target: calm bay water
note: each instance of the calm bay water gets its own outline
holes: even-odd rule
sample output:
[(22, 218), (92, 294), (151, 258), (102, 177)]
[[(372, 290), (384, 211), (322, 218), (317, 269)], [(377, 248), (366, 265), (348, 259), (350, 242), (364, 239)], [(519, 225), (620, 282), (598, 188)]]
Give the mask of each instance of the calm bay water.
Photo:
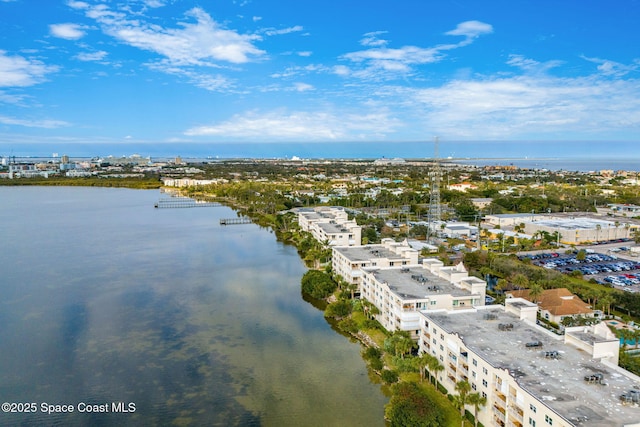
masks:
[[(306, 270), (293, 247), (281, 245), (269, 231), (254, 225), (220, 227), (218, 219), (236, 216), (229, 208), (153, 209), (159, 192), (100, 188), (0, 187), (0, 222), (3, 244), (0, 253), (0, 402), (35, 402), (39, 409), (33, 414), (0, 413), (0, 425), (143, 425), (302, 426), (383, 426), (383, 408), (387, 400), (378, 385), (372, 384), (360, 355), (360, 346), (333, 332), (319, 311), (300, 297), (300, 278)], [(92, 404), (135, 403), (135, 413), (77, 413), (80, 402)], [(47, 415), (41, 412), (41, 403), (74, 405), (75, 413)]]

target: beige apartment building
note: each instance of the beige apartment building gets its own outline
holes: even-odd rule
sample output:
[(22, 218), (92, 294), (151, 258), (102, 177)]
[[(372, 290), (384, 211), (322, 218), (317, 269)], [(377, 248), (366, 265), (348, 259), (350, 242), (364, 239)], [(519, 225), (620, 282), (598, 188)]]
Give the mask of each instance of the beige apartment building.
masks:
[(330, 246), (361, 246), (361, 227), (357, 224), (355, 220), (349, 220), (347, 212), (341, 207), (317, 207), (315, 208), (303, 208), (297, 210), (298, 218), (298, 222), (302, 230), (311, 233), (315, 239), (321, 242), (326, 242)]
[(375, 318), (389, 331), (401, 330), (410, 332), (414, 339), (418, 338), (420, 330), (420, 312), (424, 310), (444, 309), (457, 310), (485, 304), (486, 282), (475, 277), (469, 277), (463, 265), (444, 267), (441, 261), (434, 259), (425, 259), (422, 265), (409, 265), (397, 267), (362, 267), (361, 290), (361, 298), (373, 303), (379, 311)]
[[(472, 392), (478, 392), (488, 400), (478, 413), (478, 420), (485, 426), (515, 427), (616, 426), (640, 426), (640, 409), (637, 402), (640, 397), (640, 378), (617, 366), (619, 342), (603, 323), (588, 327), (567, 328), (565, 336), (558, 336), (535, 325), (537, 305), (520, 298), (507, 299), (505, 306), (486, 306), (456, 311), (452, 310), (420, 311), (420, 352), (435, 355), (444, 369), (433, 373), (449, 393), (456, 395), (455, 384), (463, 380), (469, 382)], [(473, 414), (474, 407), (468, 404), (467, 409)]]
[(332, 267), (335, 274), (339, 275), (349, 283), (358, 285), (359, 290), (363, 273), (361, 269), (365, 267), (388, 267), (412, 265), (418, 265), (419, 252), (411, 247), (407, 241), (400, 242), (396, 242), (391, 238), (382, 239), (381, 244), (375, 244), (360, 246), (334, 246), (332, 249)]

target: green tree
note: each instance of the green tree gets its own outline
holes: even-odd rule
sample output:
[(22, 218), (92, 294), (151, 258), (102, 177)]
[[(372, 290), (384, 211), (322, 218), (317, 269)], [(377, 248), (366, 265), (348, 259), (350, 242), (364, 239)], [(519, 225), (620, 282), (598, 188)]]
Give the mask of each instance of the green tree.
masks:
[(336, 289), (337, 285), (328, 274), (317, 270), (308, 270), (303, 276), (301, 280), (302, 288), (302, 292), (311, 296), (314, 298), (319, 299), (325, 298), (332, 294)]
[(350, 301), (342, 299), (334, 302), (328, 305), (325, 310), (325, 317), (333, 317), (339, 319), (343, 318), (351, 314), (352, 310), (352, 305)]
[(445, 369), (444, 367), (436, 357), (432, 356), (431, 356), (428, 361), (428, 367), (430, 374), (433, 373), (435, 380), (436, 389), (438, 389), (438, 373), (444, 370)]
[(529, 296), (532, 302), (537, 303), (537, 301), (540, 296), (544, 291), (544, 290), (541, 285), (537, 283), (532, 283), (529, 289)]
[(512, 284), (518, 289), (524, 289), (528, 288), (529, 284), (529, 278), (525, 275), (521, 273), (516, 273), (511, 279)]
[(468, 395), (467, 400), (468, 403), (474, 406), (474, 423), (475, 427), (477, 427), (478, 423), (478, 413), (480, 408), (486, 405), (487, 401), (486, 397), (483, 397), (480, 393), (476, 392)]
[(392, 353), (397, 357), (404, 358), (404, 355), (410, 352), (416, 345), (414, 341), (410, 337), (408, 331), (395, 331), (391, 336), (384, 341), (385, 350)]
[(390, 427), (441, 427), (445, 421), (441, 410), (435, 402), (421, 389), (419, 385), (413, 382), (401, 382), (392, 386), (392, 396), (389, 402), (385, 408), (385, 417), (389, 422)]
[(419, 371), (420, 375), (421, 383), (424, 379), (425, 375), (425, 371), (429, 363), (429, 357), (434, 357), (426, 353), (422, 354), (416, 358), (416, 365)]
[(471, 389), (469, 382), (462, 380), (464, 381), (458, 381), (455, 386), (455, 389), (458, 393), (458, 395), (454, 396), (454, 404), (460, 411), (462, 420), (461, 421), (461, 426), (464, 427), (465, 410), (465, 406), (467, 403), (467, 398), (469, 393)]

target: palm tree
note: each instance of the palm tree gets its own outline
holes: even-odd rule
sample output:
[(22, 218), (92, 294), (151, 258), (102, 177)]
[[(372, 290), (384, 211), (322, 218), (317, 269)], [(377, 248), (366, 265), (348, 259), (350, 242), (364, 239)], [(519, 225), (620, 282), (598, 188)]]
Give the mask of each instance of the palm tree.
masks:
[(465, 410), (465, 406), (467, 403), (467, 399), (469, 392), (471, 389), (469, 382), (462, 380), (464, 381), (458, 381), (455, 386), (455, 389), (458, 393), (458, 395), (454, 397), (454, 403), (460, 410), (462, 420), (461, 421), (461, 426), (464, 427)]
[(434, 357), (426, 353), (422, 353), (419, 357), (416, 358), (416, 363), (420, 373), (420, 378), (422, 383), (423, 382), (425, 375), (425, 370), (429, 363), (429, 357)]
[(529, 291), (529, 296), (531, 300), (533, 303), (537, 303), (538, 298), (543, 292), (544, 291), (541, 285), (537, 283), (534, 283), (530, 286)]
[(444, 370), (444, 367), (435, 356), (430, 356), (428, 363), (428, 368), (430, 372), (430, 375), (433, 371), (433, 376), (435, 377), (435, 381), (436, 389), (438, 389), (438, 379), (437, 375), (440, 371)]
[[(614, 302), (612, 297), (607, 294), (603, 294), (599, 299), (599, 301), (602, 307), (602, 311), (607, 313), (607, 315), (610, 315), (611, 304)], [(605, 309), (606, 306), (606, 311)]]
[(529, 281), (528, 277), (521, 273), (517, 273), (512, 277), (511, 281), (514, 286), (518, 289), (526, 289), (529, 285)]
[(474, 423), (475, 427), (477, 427), (478, 423), (478, 413), (480, 408), (486, 405), (487, 401), (486, 397), (482, 396), (480, 393), (476, 392), (468, 395), (467, 400), (468, 403), (474, 406)]

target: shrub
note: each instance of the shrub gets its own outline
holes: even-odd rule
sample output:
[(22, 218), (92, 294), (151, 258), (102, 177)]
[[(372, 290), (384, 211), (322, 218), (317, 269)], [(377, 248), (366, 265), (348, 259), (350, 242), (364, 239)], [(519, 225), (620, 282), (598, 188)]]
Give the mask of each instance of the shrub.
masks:
[[(328, 317), (342, 318), (347, 316), (351, 314), (352, 308), (350, 301), (344, 300), (339, 300), (335, 302), (328, 305), (325, 311), (325, 316)], [(355, 321), (354, 324), (355, 327)], [(357, 325), (356, 328), (357, 331)]]
[(385, 409), (385, 416), (389, 421), (390, 427), (439, 427), (445, 424), (445, 420), (439, 407), (416, 383), (410, 382), (402, 382), (392, 386), (392, 396), (389, 403)]
[(397, 382), (399, 378), (397, 371), (391, 370), (386, 369), (382, 371), (381, 376), (382, 380), (386, 383), (388, 384), (392, 384)]

